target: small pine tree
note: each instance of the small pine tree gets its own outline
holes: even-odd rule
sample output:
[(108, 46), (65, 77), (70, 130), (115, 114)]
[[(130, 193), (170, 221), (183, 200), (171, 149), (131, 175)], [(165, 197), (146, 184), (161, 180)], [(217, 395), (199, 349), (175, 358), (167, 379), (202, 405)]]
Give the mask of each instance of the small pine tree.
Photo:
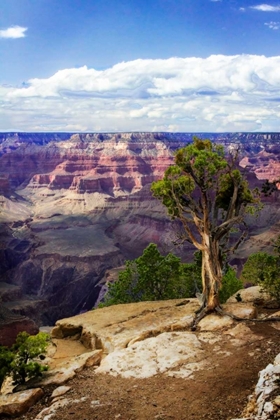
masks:
[(32, 336), (25, 332), (22, 332), (18, 334), (15, 345), (12, 348), (14, 355), (13, 359), (10, 365), (10, 369), (12, 373), (13, 380), (13, 384), (24, 384), (28, 378), (29, 379), (41, 376), (44, 371), (48, 370), (48, 366), (40, 364), (40, 362), (35, 359), (44, 357), (43, 355), (46, 351), (49, 337), (48, 334), (41, 332), (34, 336)]

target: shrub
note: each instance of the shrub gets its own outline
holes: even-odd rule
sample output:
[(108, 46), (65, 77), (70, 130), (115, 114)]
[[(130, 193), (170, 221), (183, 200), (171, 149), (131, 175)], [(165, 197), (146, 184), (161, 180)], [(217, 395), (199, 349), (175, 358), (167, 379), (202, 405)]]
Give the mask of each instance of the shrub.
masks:
[(17, 337), (16, 342), (9, 350), (7, 347), (0, 346), (0, 388), (6, 376), (12, 374), (14, 385), (23, 384), (29, 379), (41, 376), (43, 371), (47, 371), (48, 366), (40, 364), (40, 359), (42, 360), (46, 351), (49, 337), (48, 334), (40, 332), (38, 335), (32, 336), (25, 332), (20, 332)]
[(0, 346), (0, 388), (5, 378), (11, 371), (11, 364), (14, 359), (14, 353), (6, 347), (2, 346)]
[[(126, 269), (120, 273), (117, 281), (108, 285), (108, 290), (103, 303), (98, 306), (101, 307), (117, 304), (144, 301), (150, 301), (171, 299), (189, 297), (194, 294), (195, 288), (195, 280), (197, 277), (197, 268), (195, 264), (182, 264), (180, 258), (170, 253), (166, 256), (161, 255), (155, 244), (150, 244), (143, 252), (142, 256), (132, 261), (126, 261)], [(200, 269), (199, 271), (199, 280), (200, 278)]]
[[(242, 270), (241, 277), (243, 281), (248, 281), (253, 282), (261, 287), (261, 291), (268, 293), (272, 298), (276, 300), (280, 303), (280, 262), (279, 247), (275, 246), (276, 254), (278, 255), (273, 255), (263, 252), (256, 253), (251, 255), (247, 260)], [(279, 243), (279, 238), (278, 240), (275, 244)]]
[(227, 299), (233, 295), (239, 290), (243, 288), (243, 284), (241, 280), (238, 279), (236, 275), (236, 271), (231, 267), (229, 267), (226, 273), (223, 277), (222, 284), (222, 286), (219, 292), (219, 296), (220, 300), (221, 303), (225, 303)]
[(43, 371), (48, 370), (48, 366), (40, 364), (40, 357), (44, 357), (43, 355), (46, 351), (49, 337), (48, 334), (41, 332), (34, 336), (32, 336), (25, 332), (22, 332), (18, 334), (15, 345), (11, 348), (14, 355), (10, 365), (10, 370), (12, 374), (13, 380), (13, 384), (24, 384), (28, 378), (29, 379), (41, 376)]

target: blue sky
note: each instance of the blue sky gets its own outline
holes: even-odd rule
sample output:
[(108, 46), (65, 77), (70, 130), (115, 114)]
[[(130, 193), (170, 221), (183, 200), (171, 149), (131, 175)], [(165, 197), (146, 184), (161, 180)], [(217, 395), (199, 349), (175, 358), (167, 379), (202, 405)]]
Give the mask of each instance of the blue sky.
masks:
[(279, 131), (280, 109), (280, 2), (265, 3), (249, 0), (14, 0), (0, 0), (0, 130), (43, 131)]

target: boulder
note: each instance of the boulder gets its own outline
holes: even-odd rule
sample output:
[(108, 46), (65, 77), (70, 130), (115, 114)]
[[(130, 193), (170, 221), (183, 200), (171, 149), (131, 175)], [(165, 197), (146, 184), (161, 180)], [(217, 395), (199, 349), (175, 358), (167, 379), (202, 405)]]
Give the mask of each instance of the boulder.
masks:
[(222, 316), (218, 314), (212, 314), (208, 315), (200, 321), (198, 325), (200, 329), (200, 331), (215, 331), (225, 329), (227, 329), (232, 326), (234, 322), (233, 319), (228, 316)]
[(44, 408), (35, 418), (35, 420), (48, 420), (55, 416), (56, 411), (66, 406), (70, 403), (70, 400), (66, 398), (54, 402), (50, 407), (48, 407)]
[(29, 408), (35, 404), (44, 394), (43, 390), (40, 387), (35, 389), (31, 389), (19, 392), (13, 394), (1, 395), (0, 398), (0, 414), (11, 416), (18, 416), (27, 412)]
[(257, 313), (257, 308), (252, 304), (243, 302), (239, 302), (231, 303), (229, 302), (222, 306), (224, 311), (241, 318), (250, 319), (257, 318), (258, 312)]
[(72, 387), (66, 386), (61, 386), (57, 388), (53, 391), (53, 392), (51, 396), (51, 398), (55, 398), (60, 397), (68, 392), (71, 388)]
[(275, 392), (279, 392), (280, 358), (280, 354), (278, 354), (275, 359), (273, 364), (269, 364), (266, 368), (259, 372), (259, 379), (255, 388), (253, 395), (250, 396), (249, 401), (243, 413), (244, 417), (237, 419), (231, 419), (234, 420), (259, 420), (280, 419), (280, 412), (278, 402), (280, 405), (280, 400), (279, 396), (275, 396)]
[(81, 371), (85, 367), (90, 367), (95, 365), (99, 365), (102, 357), (102, 350), (94, 350), (66, 360), (56, 368), (50, 370), (44, 374), (43, 378), (31, 382), (32, 386), (35, 383), (43, 386), (48, 385), (58, 385), (63, 384), (75, 376), (76, 373)]
[(226, 303), (236, 303), (237, 301), (235, 296), (239, 294), (241, 298), (243, 303), (251, 302), (254, 303), (259, 303), (267, 301), (271, 300), (270, 299), (269, 295), (266, 293), (261, 292), (261, 290), (260, 286), (254, 286), (245, 289), (241, 289), (237, 291), (234, 295), (229, 298)]

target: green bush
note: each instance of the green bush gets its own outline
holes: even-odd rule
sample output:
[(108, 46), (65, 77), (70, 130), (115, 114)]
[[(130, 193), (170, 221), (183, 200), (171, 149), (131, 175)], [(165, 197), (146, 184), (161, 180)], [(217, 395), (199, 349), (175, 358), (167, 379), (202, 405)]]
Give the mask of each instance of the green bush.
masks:
[(13, 362), (14, 358), (14, 353), (6, 347), (2, 346), (0, 346), (0, 388), (5, 378), (11, 371), (11, 363)]
[(144, 301), (150, 301), (171, 299), (189, 297), (194, 295), (195, 289), (195, 282), (201, 282), (200, 275), (197, 281), (197, 268), (195, 264), (182, 264), (180, 258), (170, 253), (166, 256), (161, 255), (155, 244), (150, 244), (143, 252), (142, 256), (132, 261), (126, 261), (126, 269), (120, 273), (117, 281), (108, 285), (108, 290), (103, 303), (98, 306), (101, 307), (117, 304)]
[[(41, 365), (39, 361), (40, 359), (46, 351), (49, 337), (48, 334), (41, 332), (36, 335), (32, 336), (25, 332), (22, 332), (18, 334), (15, 345), (12, 348), (15, 353), (15, 357), (11, 363), (11, 370), (13, 378), (13, 384), (24, 384), (28, 378), (29, 379), (41, 376), (43, 371), (49, 370), (47, 365)], [(36, 358), (40, 358), (37, 361), (35, 360)]]
[(12, 376), (14, 385), (23, 384), (29, 379), (41, 376), (43, 371), (48, 370), (48, 366), (40, 364), (40, 359), (43, 359), (47, 348), (49, 338), (48, 334), (40, 332), (38, 335), (32, 336), (25, 332), (20, 332), (17, 337), (16, 342), (11, 349), (0, 346), (0, 386), (1, 386), (5, 377), (11, 374)]
[(236, 271), (231, 267), (229, 267), (226, 273), (223, 277), (222, 282), (222, 286), (219, 292), (219, 296), (220, 300), (221, 303), (225, 303), (227, 299), (233, 295), (239, 290), (243, 288), (243, 284), (241, 280), (238, 279), (236, 275)]
[(275, 247), (276, 255), (272, 255), (264, 252), (253, 254), (249, 257), (244, 265), (241, 275), (241, 279), (245, 282), (250, 282), (258, 285), (261, 287), (261, 291), (268, 293), (271, 297), (280, 303), (280, 263), (279, 246), (276, 244), (279, 244), (279, 239), (275, 242), (276, 246)]

